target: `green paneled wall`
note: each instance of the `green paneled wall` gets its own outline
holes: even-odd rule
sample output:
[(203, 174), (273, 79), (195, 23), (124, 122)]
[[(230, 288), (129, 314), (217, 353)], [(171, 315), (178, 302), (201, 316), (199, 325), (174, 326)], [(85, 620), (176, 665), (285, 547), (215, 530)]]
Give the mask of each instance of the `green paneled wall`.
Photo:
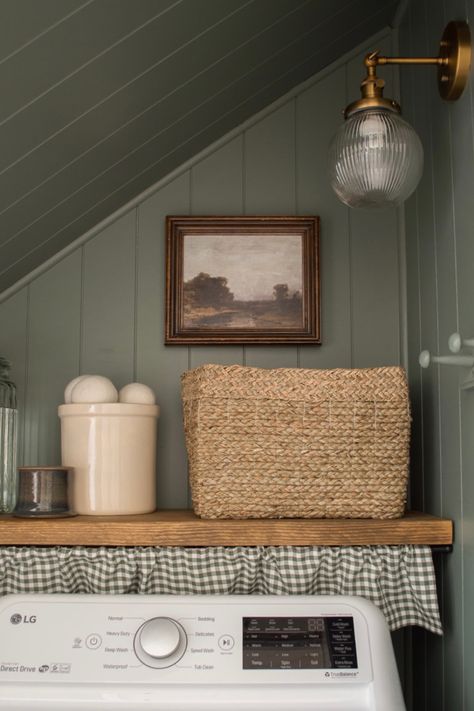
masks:
[[(160, 407), (157, 466), (158, 507), (178, 508), (190, 505), (180, 399), (180, 375), (187, 369), (207, 362), (248, 364), (254, 366), (323, 368), (389, 365), (402, 363), (405, 315), (402, 311), (405, 266), (399, 257), (403, 244), (396, 211), (353, 214), (337, 201), (326, 180), (327, 147), (346, 103), (358, 96), (358, 87), (364, 73), (362, 61), (364, 54), (375, 45), (390, 55), (392, 38), (388, 32), (378, 36), (260, 114), (155, 187), (104, 229), (79, 241), (69, 253), (0, 304), (0, 352), (12, 360), (14, 377), (19, 386), (22, 423), (20, 461), (25, 464), (54, 464), (60, 461), (59, 424), (56, 412), (66, 382), (80, 373), (100, 373), (111, 377), (118, 387), (135, 379), (154, 387)], [(167, 214), (219, 214), (317, 214), (321, 216), (322, 346), (247, 346), (164, 347), (164, 221)], [(403, 677), (403, 634), (394, 635)], [(392, 72), (385, 72), (389, 85)]]
[[(392, 39), (390, 33), (382, 33), (282, 99), (160, 183), (103, 229), (78, 241), (69, 253), (0, 303), (0, 352), (11, 359), (20, 398), (21, 426), (19, 455), (22, 464), (57, 464), (60, 460), (58, 408), (66, 382), (80, 373), (100, 373), (112, 378), (118, 387), (132, 380), (143, 381), (155, 389), (160, 407), (157, 462), (158, 507), (179, 508), (190, 506), (180, 398), (180, 374), (205, 362), (236, 363), (262, 367), (332, 368), (400, 364), (403, 360), (403, 330), (404, 264), (399, 256), (404, 246), (396, 212), (352, 213), (336, 200), (327, 182), (326, 163), (328, 144), (347, 102), (356, 98), (363, 73), (363, 55), (375, 46), (390, 54)], [(322, 313), (322, 346), (278, 346), (164, 347), (164, 222), (167, 214), (219, 214), (318, 214), (321, 218)], [(404, 635), (398, 632), (394, 637), (403, 680)], [(391, 71), (385, 73), (390, 87)]]
[[(474, 618), (472, 607), (474, 596), (474, 488), (473, 481), (474, 439), (471, 426), (474, 420), (474, 393), (461, 391), (458, 384), (468, 376), (468, 369), (431, 366), (427, 371), (420, 371), (417, 358), (421, 349), (428, 349), (434, 354), (448, 354), (448, 335), (458, 330), (466, 337), (474, 335), (473, 285), (474, 247), (472, 228), (474, 219), (473, 80), (459, 101), (451, 105), (441, 101), (438, 94), (435, 73), (408, 68), (400, 73), (403, 106), (408, 119), (418, 131), (425, 148), (425, 166), (422, 180), (415, 194), (406, 204), (406, 224), (409, 368), (413, 409), (413, 500), (415, 507), (453, 519), (455, 524), (455, 544), (452, 553), (439, 560), (440, 601), (445, 629), (444, 639), (418, 633), (414, 636), (413, 673), (414, 708), (424, 711), (474, 710), (474, 676), (471, 671), (474, 648)], [(403, 55), (436, 55), (444, 26), (448, 21), (473, 18), (474, 0), (410, 0), (400, 30), (400, 50)]]
[[(351, 213), (334, 197), (326, 179), (326, 157), (329, 140), (340, 119), (342, 106), (357, 95), (365, 47), (301, 86), (159, 185), (90, 239), (80, 240), (68, 254), (0, 305), (1, 352), (11, 358), (21, 397), (22, 435), (20, 461), (26, 464), (53, 464), (59, 461), (59, 422), (55, 413), (66, 381), (80, 373), (100, 373), (112, 378), (118, 387), (132, 380), (142, 380), (155, 388), (161, 409), (157, 475), (160, 507), (180, 507), (189, 504), (179, 388), (181, 372), (206, 362), (239, 363), (261, 367), (358, 367), (400, 363), (400, 297), (399, 232), (396, 212)], [(164, 221), (167, 214), (320, 214), (321, 220), (322, 304), (323, 346), (250, 346), (192, 347), (164, 346)], [(390, 53), (391, 37), (388, 33), (375, 39), (382, 49)]]

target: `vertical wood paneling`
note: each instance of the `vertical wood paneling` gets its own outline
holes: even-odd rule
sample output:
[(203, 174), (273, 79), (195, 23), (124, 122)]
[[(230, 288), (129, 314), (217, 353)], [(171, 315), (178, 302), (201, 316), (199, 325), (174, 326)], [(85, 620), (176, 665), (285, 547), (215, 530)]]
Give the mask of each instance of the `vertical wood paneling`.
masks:
[[(473, 216), (472, 198), (474, 194), (474, 76), (471, 70), (468, 89), (453, 109), (451, 117), (452, 127), (452, 136), (457, 136), (457, 140), (452, 140), (453, 152), (453, 179), (455, 200), (454, 205), (456, 218), (458, 283), (459, 293), (463, 295), (459, 300), (459, 331), (466, 336), (474, 333), (474, 282), (472, 276), (472, 266), (474, 262), (474, 240), (472, 236)], [(473, 473), (474, 451), (473, 423), (474, 419), (474, 398), (472, 391), (461, 393), (460, 403), (461, 421), (461, 445), (463, 525), (463, 582), (464, 620), (463, 640), (464, 696), (464, 709), (474, 708), (474, 675), (472, 671), (472, 662), (474, 647), (474, 610), (472, 604), (474, 597), (474, 481)], [(456, 10), (459, 17), (463, 17), (463, 5), (471, 27), (474, 17), (474, 0), (456, 0)]]
[[(238, 136), (196, 161), (191, 170), (167, 185), (98, 234), (68, 260), (59, 263), (54, 274), (64, 275), (70, 302), (80, 309), (79, 336), (73, 365), (65, 367), (68, 376), (51, 373), (58, 403), (61, 398), (64, 381), (80, 372), (102, 373), (113, 379), (118, 387), (137, 378), (155, 387), (162, 410), (158, 437), (158, 493), (160, 507), (184, 506), (187, 499), (187, 477), (181, 417), (179, 374), (204, 362), (242, 363), (265, 367), (299, 366), (308, 367), (334, 367), (351, 365), (351, 310), (360, 320), (362, 284), (373, 268), (372, 243), (364, 239), (365, 232), (384, 232), (384, 216), (375, 228), (372, 217), (360, 215), (358, 228), (352, 234), (362, 234), (362, 243), (357, 245), (356, 285), (360, 283), (355, 310), (351, 290), (351, 259), (346, 208), (337, 201), (326, 182), (326, 160), (328, 144), (346, 99), (345, 70), (343, 66), (302, 89), (301, 93), (243, 128)], [(184, 348), (163, 346), (164, 252), (164, 219), (167, 213), (210, 214), (321, 214), (321, 237), (323, 300), (323, 343), (322, 347), (270, 346)], [(28, 452), (34, 453), (39, 446), (38, 419), (42, 410), (37, 400), (40, 396), (35, 384), (38, 377), (33, 369), (31, 387), (20, 385), (28, 399)], [(43, 350), (37, 350), (38, 333), (48, 332), (47, 315), (36, 303), (28, 314), (38, 370), (42, 367)], [(391, 273), (378, 274), (385, 293), (393, 287), (392, 302), (398, 301), (398, 273), (391, 263)], [(384, 339), (372, 360), (378, 365), (393, 362), (393, 346)], [(381, 331), (392, 329), (390, 318), (382, 308), (370, 320)], [(26, 322), (26, 317), (14, 298), (0, 308), (6, 319), (8, 309)], [(39, 277), (31, 285), (34, 301), (43, 281)], [(357, 90), (362, 67), (358, 56), (355, 84)], [(398, 323), (393, 338), (397, 340)]]
[[(453, 204), (450, 104), (440, 101), (435, 80), (427, 83), (428, 105), (431, 109), (431, 116), (433, 156), (433, 199), (437, 277), (438, 313), (438, 336), (439, 352), (446, 353), (449, 334), (456, 330), (458, 321), (457, 306), (458, 293)], [(459, 370), (448, 368), (439, 368), (439, 412), (441, 491), (441, 514), (453, 519), (457, 530), (461, 522), (461, 495), (459, 399)], [(457, 545), (450, 556), (444, 560), (443, 592), (446, 627), (444, 642), (444, 703), (456, 708), (462, 708), (463, 671), (462, 656), (463, 613), (462, 598), (462, 545)], [(425, 2), (425, 9), (429, 52), (435, 43), (434, 38), (441, 37), (445, 25), (444, 2)]]
[[(437, 354), (439, 348), (438, 313), (437, 253), (436, 255), (433, 184), (433, 138), (431, 124), (431, 110), (432, 88), (428, 81), (419, 82), (419, 78), (416, 84), (416, 128), (422, 141), (425, 153), (424, 170), (420, 184), (417, 190), (419, 247), (420, 251), (420, 293), (421, 347)], [(441, 493), (440, 484), (441, 478), (439, 456), (439, 369), (434, 367), (422, 372), (423, 392), (423, 421), (425, 504), (433, 513), (441, 513)], [(430, 45), (426, 32), (426, 20), (424, 3), (415, 3), (412, 7), (412, 27), (417, 28), (415, 42), (421, 52), (428, 53)], [(407, 241), (411, 240), (411, 235), (407, 235)]]
[(321, 220), (320, 246), (321, 250), (321, 317), (323, 346), (308, 346), (300, 349), (300, 366), (307, 368), (322, 368), (351, 367), (350, 260), (348, 222), (348, 209), (337, 198), (328, 181), (326, 168), (329, 143), (338, 125), (342, 120), (341, 112), (346, 102), (345, 79), (345, 67), (340, 67), (298, 97), (296, 104), (296, 154), (297, 210), (299, 214), (318, 214)]
[(228, 215), (237, 215), (243, 212), (243, 135), (241, 134), (194, 165), (191, 170), (191, 186), (190, 205), (192, 214), (199, 215), (215, 215), (216, 205), (220, 205), (219, 214)]
[(28, 345), (28, 370), (25, 406), (24, 463), (30, 465), (56, 465), (61, 463), (60, 450), (60, 426), (56, 408), (63, 400), (64, 388), (68, 381), (78, 374), (80, 336), (80, 253), (76, 252), (38, 278), (30, 287), (30, 303)]
[[(450, 115), (454, 229), (456, 254), (458, 329), (463, 335), (474, 333), (474, 315), (472, 307), (474, 299), (474, 289), (472, 277), (472, 266), (474, 262), (474, 241), (472, 237), (474, 180), (473, 80), (471, 71), (468, 88), (460, 99), (452, 108)], [(472, 435), (472, 424), (474, 420), (474, 409), (472, 393), (462, 391), (459, 395), (460, 443), (461, 504), (458, 529), (462, 542), (462, 557), (460, 574), (456, 575), (454, 583), (462, 595), (462, 629), (458, 631), (457, 640), (460, 650), (463, 673), (463, 709), (474, 708), (474, 676), (472, 672), (472, 656), (474, 648), (474, 614), (471, 602), (474, 598), (474, 531), (471, 523), (474, 519), (474, 487), (472, 481), (474, 454), (474, 439)], [(453, 0), (449, 5), (449, 17), (466, 18), (471, 22), (474, 15), (474, 1)], [(447, 567), (446, 578), (451, 573)], [(466, 370), (459, 377), (466, 377)]]
[(167, 214), (186, 214), (189, 206), (189, 175), (186, 173), (170, 183), (142, 204), (139, 209), (138, 231), (137, 347), (137, 380), (147, 384), (155, 390), (160, 410), (157, 445), (157, 503), (160, 508), (185, 508), (188, 502), (187, 487), (187, 467), (182, 422), (180, 391), (180, 376), (188, 367), (188, 348), (183, 346), (165, 347), (163, 342), (164, 328), (165, 256), (165, 218)]
[(472, 602), (474, 598), (474, 480), (473, 472), (474, 450), (473, 426), (474, 418), (474, 398), (472, 391), (462, 395), (461, 402), (461, 426), (463, 470), (463, 580), (456, 583), (463, 586), (464, 627), (462, 637), (458, 644), (462, 644), (463, 658), (464, 680), (464, 704), (463, 709), (468, 710), (474, 708), (474, 682), (473, 665), (474, 641), (474, 612), (472, 608)]
[[(43, 435), (39, 430), (41, 418), (52, 419), (66, 380), (80, 372), (100, 372), (112, 378), (118, 387), (135, 378), (152, 386), (161, 409), (158, 432), (158, 505), (163, 508), (184, 507), (188, 502), (186, 458), (183, 435), (179, 377), (183, 371), (205, 362), (242, 363), (264, 367), (346, 367), (399, 363), (400, 299), (396, 213), (361, 213), (349, 219), (349, 211), (337, 201), (326, 181), (327, 146), (347, 100), (355, 98), (364, 71), (360, 54), (348, 67), (340, 66), (302, 88), (300, 94), (243, 128), (239, 136), (195, 161), (194, 165), (110, 226), (31, 285), (30, 311), (26, 314), (26, 292), (0, 305), (0, 317), (10, 330), (18, 316), (18, 341), (30, 339), (31, 382), (20, 386), (26, 391), (29, 451), (38, 450)], [(200, 214), (320, 214), (321, 220), (322, 296), (322, 346), (164, 347), (164, 221), (167, 214)], [(45, 345), (40, 346), (40, 334), (53, 337), (58, 323), (67, 345), (58, 352), (62, 366), (56, 367)], [(46, 405), (42, 403), (41, 374), (46, 373), (51, 388)], [(394, 637), (403, 678), (403, 644), (401, 633)], [(25, 344), (14, 353), (19, 364), (27, 352)], [(52, 437), (47, 434), (43, 452), (51, 445)], [(25, 334), (27, 315), (31, 330)], [(350, 96), (346, 95), (347, 80)]]
[[(27, 313), (27, 290), (0, 305), (0, 318), (16, 345), (5, 351), (20, 370), (28, 354), (28, 381), (17, 377), (21, 397), (25, 398), (26, 463), (53, 463), (59, 460), (59, 423), (55, 414), (66, 382), (80, 372), (101, 373), (111, 378), (119, 388), (132, 379), (147, 383), (155, 390), (161, 411), (158, 429), (157, 474), (157, 504), (163, 508), (179, 508), (189, 505), (187, 469), (180, 394), (180, 374), (187, 369), (207, 362), (238, 363), (262, 367), (342, 367), (399, 363), (400, 297), (396, 216), (384, 214), (361, 213), (349, 219), (349, 211), (337, 201), (326, 180), (327, 145), (340, 120), (340, 112), (348, 99), (356, 97), (363, 70), (360, 54), (348, 67), (340, 66), (305, 88), (298, 95), (241, 130), (240, 135), (213, 151), (155, 193), (42, 276), (32, 281)], [(288, 346), (164, 347), (165, 219), (167, 214), (318, 214), (321, 219), (322, 322), (323, 346)], [(393, 636), (403, 681), (404, 634)], [(350, 87), (350, 96), (346, 96), (346, 81)]]
[[(244, 126), (237, 136), (197, 160), (191, 168), (109, 226), (47, 274), (68, 283), (67, 298), (56, 316), (73, 309), (70, 327), (78, 336), (68, 340), (73, 353), (66, 356), (64, 368), (49, 373), (54, 385), (55, 407), (61, 398), (65, 381), (79, 372), (99, 372), (113, 379), (118, 388), (135, 378), (149, 383), (156, 391), (161, 410), (158, 444), (158, 505), (165, 507), (184, 506), (187, 500), (187, 477), (178, 376), (186, 369), (206, 362), (239, 363), (264, 367), (334, 367), (351, 365), (351, 336), (356, 322), (357, 363), (388, 364), (398, 359), (393, 343), (398, 342), (399, 323), (393, 323), (399, 292), (396, 259), (382, 259), (379, 235), (387, 232), (383, 213), (376, 217), (361, 213), (352, 229), (352, 247), (349, 242), (348, 210), (337, 201), (325, 179), (328, 142), (340, 119), (340, 112), (346, 101), (346, 68), (341, 65), (270, 111)], [(164, 347), (164, 217), (168, 214), (320, 214), (321, 222), (323, 345), (319, 347), (292, 346)], [(41, 412), (39, 376), (47, 351), (38, 348), (39, 333), (48, 333), (54, 323), (46, 313), (42, 291), (47, 276), (32, 281), (32, 305), (27, 315), (14, 297), (0, 307), (0, 313), (8, 323), (18, 314), (18, 323), (30, 323), (29, 337), (35, 350), (31, 386), (20, 383), (20, 394), (26, 393), (28, 404), (28, 453), (36, 453), (42, 433), (38, 431)], [(360, 56), (350, 64), (354, 79), (350, 92), (356, 93), (363, 69)], [(364, 319), (375, 332), (383, 334), (375, 346), (363, 341)], [(384, 306), (375, 308), (368, 295), (376, 292), (376, 301)], [(372, 310), (370, 319), (366, 319), (365, 308)]]
[[(243, 137), (240, 135), (198, 163), (191, 171), (191, 191), (190, 202), (191, 214), (198, 215), (215, 215), (216, 205), (222, 205), (219, 214), (238, 215), (243, 213)], [(243, 364), (243, 346), (238, 346), (229, 345), (224, 347), (220, 346), (202, 346), (190, 348), (190, 367), (194, 368), (205, 363), (215, 363), (224, 365)]]
[[(349, 210), (350, 238), (352, 329), (352, 367), (371, 367), (383, 362), (388, 365), (398, 365), (401, 359), (400, 350), (400, 321), (398, 220), (396, 209), (378, 210)], [(365, 75), (364, 58), (366, 52), (362, 52), (347, 64), (347, 103), (359, 97), (359, 85)], [(391, 69), (383, 68), (380, 72), (386, 82), (386, 97), (395, 96)], [(391, 55), (391, 41), (389, 37), (378, 44), (382, 52)], [(375, 321), (379, 324), (376, 330), (372, 327)]]
[(243, 121), (294, 87), (372, 33), (379, 32), (389, 24), (398, 0), (339, 0), (146, 0), (134, 1), (50, 0), (4, 0), (0, 5), (2, 70), (0, 77), (2, 136), (0, 187), (0, 244), (0, 289), (4, 289), (65, 247), (83, 232), (146, 188)]
[(408, 630), (405, 628), (401, 628), (391, 633), (391, 638), (402, 688), (405, 693), (405, 699), (407, 703), (407, 711), (411, 711), (410, 700), (406, 698), (406, 679), (405, 658), (406, 634)]
[[(419, 281), (420, 259), (418, 228), (418, 191), (404, 204), (405, 232), (410, 237), (405, 240), (406, 254), (406, 284), (408, 360), (407, 364), (410, 386), (410, 396), (412, 419), (410, 459), (410, 468), (411, 472), (409, 494), (410, 509), (424, 510), (423, 464), (422, 422), (422, 395), (421, 370), (418, 363), (418, 354), (421, 349), (420, 316), (420, 285)], [(427, 667), (426, 656), (427, 638), (433, 636), (420, 628), (415, 628), (409, 632), (410, 644), (405, 655), (406, 670), (404, 687), (406, 696), (410, 699), (413, 711), (427, 711)], [(413, 125), (417, 124), (417, 109), (415, 101), (417, 87), (413, 70), (407, 67), (401, 85), (401, 104), (405, 118)], [(406, 11), (399, 33), (399, 52), (401, 56), (414, 56), (417, 50), (412, 45), (412, 39), (410, 31), (410, 13)]]
[[(407, 245), (419, 235), (419, 274), (409, 267), (408, 286), (409, 294), (420, 292), (421, 340), (409, 323), (410, 377), (412, 387), (418, 387), (420, 380), (416, 372), (415, 356), (421, 347), (446, 355), (448, 335), (458, 329), (466, 335), (474, 332), (472, 266), (474, 262), (474, 245), (472, 237), (474, 174), (473, 127), (473, 96), (471, 75), (469, 87), (459, 101), (451, 105), (441, 102), (437, 92), (435, 77), (420, 78), (413, 93), (413, 121), (425, 144), (425, 174), (417, 191), (417, 214), (406, 210)], [(421, 375), (422, 391), (421, 410), (414, 412), (418, 420), (414, 429), (415, 436), (422, 435), (425, 510), (454, 518), (456, 537), (453, 553), (443, 558), (440, 579), (440, 600), (445, 631), (443, 642), (428, 635), (426, 648), (427, 664), (426, 697), (422, 708), (437, 711), (454, 708), (466, 711), (474, 707), (474, 681), (472, 673), (472, 655), (474, 647), (474, 622), (471, 603), (474, 593), (474, 550), (472, 465), (474, 453), (472, 393), (461, 392), (458, 385), (467, 375), (467, 370), (432, 367)], [(473, 0), (442, 0), (418, 2), (410, 0), (409, 21), (401, 27), (401, 39), (422, 54), (435, 52), (444, 26), (449, 20), (466, 18), (467, 10), (472, 14), (474, 6)], [(419, 669), (419, 654), (414, 663)]]
[(295, 131), (294, 100), (292, 100), (263, 118), (245, 132), (244, 205), (246, 214), (293, 214), (296, 208), (295, 169)]
[[(384, 216), (373, 213), (362, 217), (359, 213), (351, 212), (352, 318), (352, 366), (362, 368), (375, 366), (383, 362), (387, 365), (399, 365), (401, 360), (399, 331), (400, 323), (399, 307), (398, 238), (397, 220), (395, 211), (383, 210)], [(381, 325), (376, 331), (373, 327), (374, 321)]]
[(105, 375), (111, 379), (118, 389), (134, 379), (135, 333), (135, 246), (136, 216), (134, 209), (86, 244), (84, 251), (84, 261), (82, 327), (81, 372)]
[[(211, 215), (216, 213), (216, 204), (223, 207), (218, 210), (219, 214), (237, 215), (243, 213), (243, 135), (239, 136), (215, 151), (191, 168), (190, 173), (190, 185), (189, 208), (192, 215)], [(194, 368), (204, 364), (213, 363), (224, 365), (244, 364), (244, 347), (239, 345), (215, 346), (202, 345), (204, 346), (189, 347), (188, 368)], [(188, 492), (188, 503), (192, 506), (191, 491)]]
[[(438, 354), (438, 300), (437, 295), (435, 230), (433, 196), (433, 169), (431, 115), (430, 104), (433, 89), (428, 81), (421, 81), (415, 67), (411, 71), (416, 90), (414, 100), (416, 115), (416, 128), (424, 145), (425, 159), (423, 176), (416, 193), (417, 207), (420, 273), (419, 274), (420, 296), (421, 347)], [(439, 455), (439, 370), (434, 367), (421, 373), (422, 385), (422, 417), (424, 497), (426, 510), (441, 514), (441, 479)], [(444, 682), (442, 661), (444, 641), (430, 636), (426, 646), (426, 670), (427, 678), (425, 703), (427, 710), (435, 707), (443, 697)], [(412, 49), (422, 54), (428, 54), (431, 48), (427, 34), (424, 2), (411, 5), (411, 29), (417, 28), (412, 38)], [(410, 344), (417, 358), (420, 346)], [(413, 235), (407, 232), (407, 243)]]
[[(246, 214), (294, 214), (296, 210), (295, 137), (295, 100), (292, 100), (276, 111), (263, 119), (246, 131), (244, 138), (244, 209)], [(293, 346), (275, 348), (271, 346), (246, 346), (245, 351), (245, 361), (247, 365), (258, 367), (296, 367), (298, 363), (298, 349)]]

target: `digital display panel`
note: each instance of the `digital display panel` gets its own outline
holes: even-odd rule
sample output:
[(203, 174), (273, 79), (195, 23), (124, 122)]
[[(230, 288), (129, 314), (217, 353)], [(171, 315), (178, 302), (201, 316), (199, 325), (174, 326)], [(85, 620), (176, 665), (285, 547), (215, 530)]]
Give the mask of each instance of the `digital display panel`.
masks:
[(243, 617), (243, 669), (357, 669), (357, 658), (353, 618), (349, 616), (329, 616), (325, 617)]

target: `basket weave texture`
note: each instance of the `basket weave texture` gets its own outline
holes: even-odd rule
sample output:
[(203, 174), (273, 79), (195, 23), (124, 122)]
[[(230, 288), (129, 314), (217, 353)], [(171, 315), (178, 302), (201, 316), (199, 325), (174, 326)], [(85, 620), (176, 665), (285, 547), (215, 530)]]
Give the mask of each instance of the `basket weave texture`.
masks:
[(389, 519), (402, 516), (405, 509), (409, 458), (410, 416), (407, 382), (403, 369), (395, 367), (323, 370), (295, 369), (263, 369), (237, 366), (205, 365), (182, 374), (182, 389), (185, 431), (194, 511), (203, 518), (365, 518)]

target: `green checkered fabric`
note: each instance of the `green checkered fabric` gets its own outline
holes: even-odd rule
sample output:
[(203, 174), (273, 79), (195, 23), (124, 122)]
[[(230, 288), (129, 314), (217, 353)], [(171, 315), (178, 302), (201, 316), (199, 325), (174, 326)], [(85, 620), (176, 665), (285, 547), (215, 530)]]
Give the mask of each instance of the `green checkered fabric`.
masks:
[(418, 625), (442, 635), (437, 599), (434, 569), (430, 548), (423, 546), (293, 547), (277, 547), (216, 547), (194, 548), (158, 547), (0, 547), (0, 594), (29, 593), (102, 593), (115, 594), (136, 593), (159, 594), (301, 594), (328, 595), (337, 594), (362, 596), (374, 602), (384, 613), (391, 630), (410, 625)]

